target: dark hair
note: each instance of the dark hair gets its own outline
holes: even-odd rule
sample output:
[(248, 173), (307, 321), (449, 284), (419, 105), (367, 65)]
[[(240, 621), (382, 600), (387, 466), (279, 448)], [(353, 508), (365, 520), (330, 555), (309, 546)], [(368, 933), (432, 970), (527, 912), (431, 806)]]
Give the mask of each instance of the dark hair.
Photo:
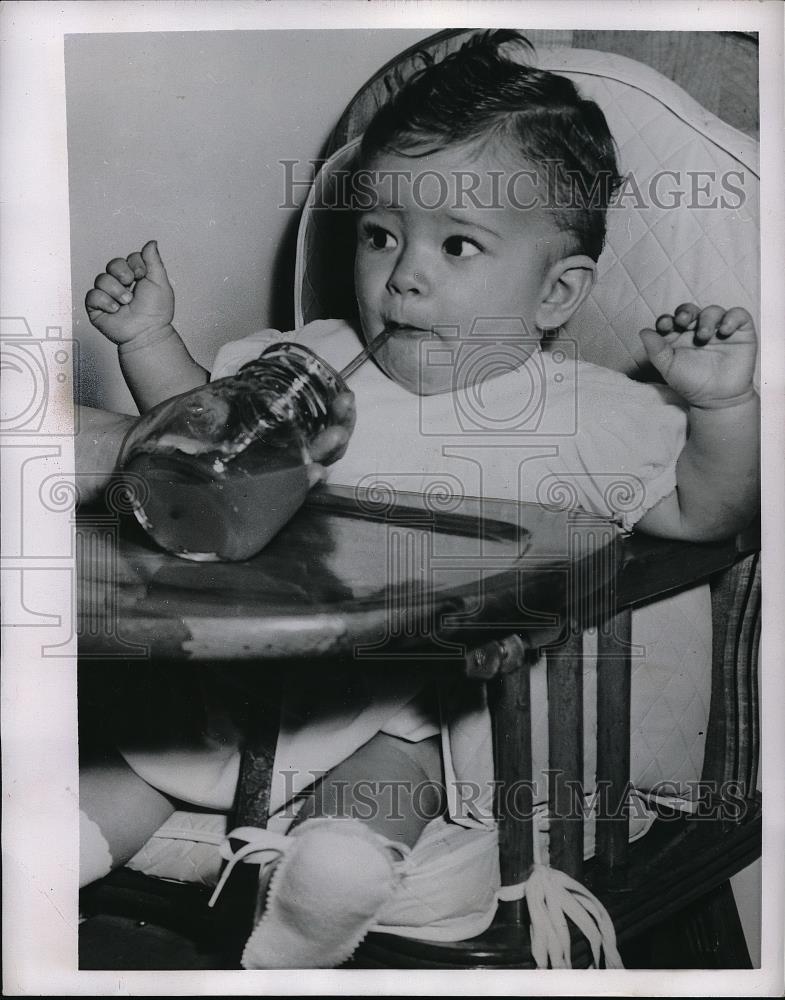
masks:
[(568, 78), (520, 62), (521, 53), (534, 48), (519, 32), (503, 29), (476, 34), (458, 50), (434, 64), (426, 52), (421, 54), (426, 63), (380, 108), (365, 131), (360, 151), (360, 163), (366, 166), (381, 152), (418, 157), (458, 144), (498, 142), (547, 172), (547, 198), (560, 228), (574, 236), (578, 250), (597, 260), (605, 242), (607, 207), (620, 184), (614, 142), (601, 109), (592, 101), (583, 98)]

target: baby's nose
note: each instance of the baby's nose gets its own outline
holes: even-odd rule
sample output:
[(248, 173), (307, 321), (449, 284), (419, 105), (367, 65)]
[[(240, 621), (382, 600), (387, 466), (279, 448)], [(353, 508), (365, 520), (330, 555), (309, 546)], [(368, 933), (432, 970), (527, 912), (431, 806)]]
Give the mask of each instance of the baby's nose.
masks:
[(427, 292), (428, 281), (425, 269), (408, 262), (404, 256), (394, 269), (388, 282), (388, 290), (392, 293), (403, 295), (419, 295)]

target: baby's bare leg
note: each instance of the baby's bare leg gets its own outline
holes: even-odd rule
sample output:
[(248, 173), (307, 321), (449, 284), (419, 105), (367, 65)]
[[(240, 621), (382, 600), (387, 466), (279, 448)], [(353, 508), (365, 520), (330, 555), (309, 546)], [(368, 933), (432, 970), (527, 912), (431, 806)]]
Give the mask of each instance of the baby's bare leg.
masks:
[(114, 752), (111, 756), (90, 762), (82, 767), (80, 775), (80, 886), (87, 885), (128, 861), (175, 810), (170, 800), (138, 776), (118, 753)]
[(436, 736), (414, 743), (387, 734), (379, 733), (333, 770), (316, 786), (297, 818), (297, 824), (316, 817), (348, 817), (358, 819), (384, 837), (414, 846), (427, 823), (444, 811), (444, 788), (439, 740)]
[(380, 733), (327, 775), (314, 789), (291, 829), (291, 849), (261, 879), (257, 914), (260, 918), (246, 944), (241, 962), (245, 968), (328, 968), (340, 965), (350, 957), (394, 893), (400, 876), (398, 866), (402, 852), (394, 844), (415, 845), (427, 823), (443, 811), (443, 784), (439, 741), (437, 737), (414, 743)]

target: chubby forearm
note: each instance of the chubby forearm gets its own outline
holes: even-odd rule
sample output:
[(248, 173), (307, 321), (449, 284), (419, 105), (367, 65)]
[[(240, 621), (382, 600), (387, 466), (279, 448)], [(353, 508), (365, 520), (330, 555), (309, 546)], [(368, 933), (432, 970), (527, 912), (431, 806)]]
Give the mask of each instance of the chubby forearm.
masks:
[(120, 414), (85, 406), (77, 406), (78, 429), (75, 440), (75, 463), (79, 496), (81, 502), (89, 502), (99, 497), (111, 478), (124, 438), (138, 418), (124, 414)]
[(209, 380), (209, 373), (192, 358), (180, 336), (173, 326), (169, 325), (146, 337), (141, 336), (130, 342), (119, 346), (119, 359), (122, 372), (140, 412), (144, 413), (162, 401), (204, 384)]
[(734, 405), (715, 408), (689, 407), (689, 436), (676, 465), (677, 490), (649, 511), (638, 524), (639, 529), (654, 535), (696, 541), (711, 541), (733, 536), (748, 525), (760, 507), (760, 402), (756, 393), (752, 391)]
[(697, 540), (709, 540), (731, 536), (746, 526), (757, 512), (760, 500), (760, 404), (758, 395), (752, 390), (746, 400), (729, 407), (704, 409), (692, 406), (689, 415), (689, 437), (677, 464), (677, 490), (682, 523), (687, 537)]

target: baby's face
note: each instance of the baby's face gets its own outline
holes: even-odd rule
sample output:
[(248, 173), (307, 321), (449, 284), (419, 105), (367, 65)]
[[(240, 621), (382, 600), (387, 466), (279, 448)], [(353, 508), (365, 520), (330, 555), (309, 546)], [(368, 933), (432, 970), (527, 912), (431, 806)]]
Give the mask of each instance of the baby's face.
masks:
[[(500, 337), (520, 341), (522, 327), (526, 343), (517, 350), (522, 362), (537, 345), (537, 315), (551, 265), (560, 258), (564, 240), (550, 212), (543, 207), (521, 208), (542, 196), (534, 181), (519, 175), (513, 188), (507, 188), (511, 167), (488, 153), (468, 155), (465, 149), (455, 147), (417, 158), (386, 154), (375, 158), (369, 169), (375, 200), (373, 209), (359, 215), (355, 275), (355, 285), (364, 335), (368, 341), (392, 323), (397, 329), (375, 355), (386, 374), (411, 392), (428, 395), (452, 390), (499, 372), (492, 362)], [(486, 365), (478, 357), (478, 343), (482, 351), (489, 351)]]

